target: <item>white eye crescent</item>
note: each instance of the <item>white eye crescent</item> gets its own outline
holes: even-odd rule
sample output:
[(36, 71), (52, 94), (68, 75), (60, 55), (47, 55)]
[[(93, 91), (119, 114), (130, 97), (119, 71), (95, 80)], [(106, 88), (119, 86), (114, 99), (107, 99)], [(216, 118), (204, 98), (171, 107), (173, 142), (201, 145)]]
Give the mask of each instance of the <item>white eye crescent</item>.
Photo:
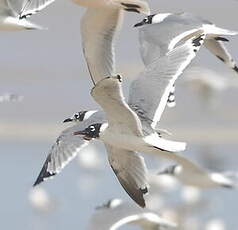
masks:
[(94, 126), (90, 126), (90, 131), (95, 131), (95, 127)]

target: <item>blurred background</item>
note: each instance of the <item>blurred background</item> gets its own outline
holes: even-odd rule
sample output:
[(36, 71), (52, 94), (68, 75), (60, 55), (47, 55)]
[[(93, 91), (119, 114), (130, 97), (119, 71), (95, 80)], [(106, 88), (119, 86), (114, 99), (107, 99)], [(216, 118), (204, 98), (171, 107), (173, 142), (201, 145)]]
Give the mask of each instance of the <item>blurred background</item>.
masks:
[[(126, 200), (130, 200), (115, 178), (107, 162), (104, 146), (97, 142), (86, 150), (53, 179), (43, 183), (37, 194), (31, 192), (32, 185), (39, 173), (51, 146), (62, 130), (67, 127), (62, 121), (78, 111), (97, 108), (89, 93), (92, 86), (81, 49), (80, 28), (80, 19), (85, 9), (74, 4), (69, 0), (56, 0), (55, 3), (31, 18), (31, 20), (50, 29), (42, 31), (1, 32), (1, 42), (0, 63), (1, 75), (0, 96), (6, 93), (15, 93), (24, 97), (21, 102), (0, 102), (0, 176), (1, 180), (0, 199), (0, 216), (2, 229), (23, 229), (27, 230), (50, 229), (85, 229), (95, 207), (108, 199), (118, 197)], [(162, 118), (162, 126), (174, 134), (173, 139), (189, 142), (186, 153), (206, 168), (218, 171), (236, 171), (238, 162), (237, 152), (238, 142), (238, 90), (237, 86), (238, 76), (203, 48), (185, 75), (184, 79), (180, 78), (176, 92), (177, 107), (166, 110)], [(159, 188), (148, 197), (151, 208), (158, 209), (162, 216), (174, 219), (180, 223), (183, 229), (237, 230), (238, 194), (236, 190), (220, 189), (194, 191), (178, 184), (164, 188), (158, 179)], [(149, 0), (152, 12), (180, 12), (187, 11), (201, 16), (224, 28), (238, 30), (237, 18), (238, 2), (230, 0), (182, 0), (178, 1), (166, 0)], [(144, 16), (126, 12), (124, 23), (116, 45), (117, 71), (129, 80), (125, 82), (125, 93), (131, 81), (143, 68), (138, 49), (138, 31), (132, 26)], [(213, 77), (215, 83), (199, 82), (189, 80), (190, 71), (197, 74), (203, 74), (203, 67), (206, 78)], [(238, 37), (231, 37), (227, 46), (234, 58), (238, 63)], [(146, 157), (149, 168), (157, 170), (169, 163), (161, 159)], [(139, 229), (126, 226), (121, 229)], [(190, 198), (195, 192), (195, 198)], [(42, 199), (44, 205), (37, 199)]]

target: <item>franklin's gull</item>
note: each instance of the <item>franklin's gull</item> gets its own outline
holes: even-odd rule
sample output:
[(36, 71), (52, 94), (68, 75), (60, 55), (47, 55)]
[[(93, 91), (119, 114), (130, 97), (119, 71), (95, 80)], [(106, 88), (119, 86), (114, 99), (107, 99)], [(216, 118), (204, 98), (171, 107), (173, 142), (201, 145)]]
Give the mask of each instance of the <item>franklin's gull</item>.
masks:
[[(140, 50), (143, 62), (146, 66), (151, 63), (159, 57), (164, 55), (182, 41), (201, 34), (205, 34), (206, 36), (204, 43), (205, 47), (218, 58), (225, 63), (228, 67), (233, 69), (234, 71), (238, 73), (238, 68), (231, 55), (225, 47), (224, 42), (230, 41), (223, 36), (230, 35), (237, 35), (238, 32), (225, 29), (217, 27), (209, 21), (197, 16), (195, 16), (190, 13), (179, 13), (175, 14), (169, 13), (165, 13), (161, 14), (155, 14), (148, 16), (134, 26), (139, 28), (139, 32)], [(167, 106), (171, 107), (175, 106), (175, 105), (174, 87), (169, 95)]]
[[(188, 41), (182, 46), (173, 51), (152, 65), (141, 74), (139, 78), (134, 81), (130, 88), (129, 106), (135, 111), (141, 120), (143, 132), (146, 135), (153, 133), (155, 127), (161, 136), (165, 131), (160, 131), (156, 126), (162, 112), (166, 103), (165, 97), (176, 78), (181, 74), (183, 70), (195, 56), (195, 51), (197, 51), (202, 43), (204, 36), (197, 37), (199, 38)], [(45, 179), (53, 176), (59, 172), (81, 149), (81, 147), (87, 144), (92, 138), (97, 138), (102, 124), (107, 122), (107, 120), (104, 112), (100, 111), (88, 111), (85, 117), (85, 111), (77, 113), (72, 117), (65, 120), (65, 122), (75, 121), (78, 123), (76, 125), (67, 129), (62, 133), (53, 146), (41, 171), (35, 183), (35, 186)], [(82, 130), (93, 124), (98, 124), (89, 128), (91, 135), (85, 136), (82, 138), (78, 137), (78, 139), (73, 136), (73, 133), (78, 130)], [(137, 153), (129, 155), (133, 160), (133, 158), (137, 159), (138, 165), (143, 168), (145, 163)], [(181, 151), (185, 149), (185, 144), (175, 142), (174, 149), (167, 149), (172, 151), (174, 150)], [(129, 171), (124, 173), (131, 175), (129, 177), (134, 177), (132, 169), (132, 173)], [(145, 185), (139, 181), (136, 181), (137, 185), (140, 182), (140, 187)], [(127, 151), (126, 150), (124, 156), (128, 156)], [(160, 77), (165, 80), (160, 81)], [(145, 103), (150, 103), (150, 106), (149, 106)], [(82, 121), (80, 123), (76, 121)], [(135, 167), (139, 167), (136, 164)]]
[[(182, 183), (186, 185), (202, 188), (212, 188), (221, 187), (230, 188), (234, 188), (235, 185), (233, 181), (227, 176), (221, 173), (213, 172), (211, 172), (199, 166), (189, 159), (187, 158), (181, 158), (181, 157), (176, 160), (180, 164), (178, 165), (173, 165), (168, 167), (164, 170), (158, 173), (160, 175), (170, 175), (174, 177), (180, 181)], [(176, 154), (174, 157), (176, 158)]]
[(105, 114), (99, 110), (96, 114), (94, 110), (90, 111), (83, 111), (75, 113), (72, 117), (65, 120), (64, 122), (72, 121), (75, 125), (64, 130), (57, 139), (53, 146), (52, 146), (50, 151), (40, 173), (35, 182), (33, 186), (37, 185), (45, 180), (54, 176), (60, 172), (70, 161), (76, 157), (79, 152), (89, 143), (86, 139), (76, 137), (72, 134), (76, 131), (87, 127), (91, 124), (97, 122), (106, 122)]
[(164, 228), (175, 228), (176, 224), (161, 217), (155, 212), (148, 209), (142, 209), (137, 206), (133, 203), (125, 202), (119, 199), (112, 199), (105, 204), (101, 206), (96, 208), (95, 212), (89, 220), (89, 224), (87, 230), (93, 230), (97, 229), (104, 230), (115, 230), (119, 228), (124, 225), (129, 224), (137, 225), (141, 226), (143, 230), (150, 230)]
[(91, 91), (93, 97), (103, 109), (107, 116), (108, 123), (98, 123), (92, 124), (85, 129), (75, 132), (74, 135), (79, 135), (87, 140), (95, 138), (101, 139), (106, 146), (107, 151), (110, 164), (120, 183), (127, 192), (141, 207), (146, 206), (143, 195), (148, 192), (146, 175), (147, 171), (144, 159), (135, 151), (149, 152), (153, 152), (165, 157), (173, 159), (173, 152), (179, 152), (185, 150), (185, 143), (166, 140), (160, 137), (158, 133), (154, 131), (164, 110), (171, 87), (177, 78), (191, 61), (200, 47), (204, 39), (204, 35), (200, 35), (199, 37), (193, 38), (184, 43), (153, 63), (141, 73), (137, 79), (133, 81), (130, 92), (128, 105), (125, 101), (122, 91), (120, 75), (105, 78), (99, 81)]

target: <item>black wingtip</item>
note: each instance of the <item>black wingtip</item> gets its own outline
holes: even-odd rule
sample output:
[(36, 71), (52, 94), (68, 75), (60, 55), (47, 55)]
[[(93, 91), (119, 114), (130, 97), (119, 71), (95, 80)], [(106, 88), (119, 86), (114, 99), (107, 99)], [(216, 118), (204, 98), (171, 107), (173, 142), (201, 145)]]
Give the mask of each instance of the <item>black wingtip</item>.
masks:
[(213, 38), (218, 41), (229, 42), (229, 40), (227, 38), (221, 37), (218, 36), (218, 37)]
[(46, 170), (48, 170), (48, 164), (51, 159), (51, 156), (49, 155), (46, 160), (39, 174), (39, 175), (36, 180), (34, 184), (33, 183), (33, 187), (34, 187), (41, 183), (47, 179), (56, 175), (56, 173), (52, 173)]
[(234, 71), (238, 73), (238, 68), (236, 64), (233, 68)]

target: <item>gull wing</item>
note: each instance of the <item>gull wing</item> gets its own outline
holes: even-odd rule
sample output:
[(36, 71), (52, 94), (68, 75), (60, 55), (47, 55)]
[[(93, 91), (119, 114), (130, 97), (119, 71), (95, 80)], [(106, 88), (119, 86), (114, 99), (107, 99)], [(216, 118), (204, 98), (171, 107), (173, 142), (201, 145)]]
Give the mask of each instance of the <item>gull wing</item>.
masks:
[(138, 117), (134, 111), (127, 104), (123, 95), (121, 83), (121, 78), (119, 75), (115, 77), (108, 77), (103, 79), (99, 81), (91, 91), (91, 95), (95, 100), (102, 108), (105, 112), (107, 117), (110, 128), (119, 129), (125, 131), (129, 134), (138, 136), (142, 136), (142, 130), (141, 123)]
[(51, 149), (43, 166), (41, 171), (34, 184), (34, 186), (38, 184), (51, 177), (52, 177), (61, 172), (62, 169), (86, 146), (89, 142), (78, 136), (74, 136), (74, 132), (85, 129), (87, 127), (91, 124), (99, 122), (105, 122), (105, 117), (103, 112), (97, 112), (88, 119), (78, 123), (75, 125), (64, 130), (57, 139), (51, 148)]
[(144, 159), (140, 154), (135, 152), (122, 149), (119, 149), (109, 145), (106, 145), (107, 152), (110, 165), (122, 186), (128, 194), (136, 203), (142, 207), (145, 207), (145, 201), (143, 196), (148, 192), (146, 174), (147, 176), (147, 169), (145, 164)]
[(100, 226), (100, 230), (115, 230), (126, 224), (134, 224), (150, 226), (152, 230), (153, 229), (159, 229), (159, 227), (174, 227), (177, 225), (174, 223), (166, 220), (160, 217), (157, 213), (147, 209), (143, 209), (132, 203), (127, 202), (123, 202), (115, 207), (106, 207), (98, 208), (91, 217), (88, 225), (87, 230), (93, 230), (98, 229), (98, 226)]
[(118, 31), (123, 17), (123, 12), (119, 9), (111, 9), (92, 8), (88, 8), (81, 20), (81, 31), (83, 51), (87, 64), (90, 75), (93, 82), (95, 84), (104, 77), (113, 75), (115, 71), (115, 67), (114, 40), (116, 31)]
[(226, 48), (223, 41), (216, 40), (216, 38), (212, 38), (214, 39), (206, 39), (204, 42), (204, 46), (219, 59), (229, 66), (231, 68), (238, 73), (238, 68), (236, 64), (231, 55)]
[(129, 94), (129, 106), (135, 111), (142, 121), (152, 126), (152, 128), (156, 128), (156, 126), (160, 119), (165, 107), (170, 93), (176, 80), (182, 73), (196, 55), (196, 53), (199, 49), (204, 40), (205, 35), (201, 35), (193, 38), (187, 41), (182, 45), (174, 49), (148, 66), (146, 68), (132, 83), (130, 87)]

